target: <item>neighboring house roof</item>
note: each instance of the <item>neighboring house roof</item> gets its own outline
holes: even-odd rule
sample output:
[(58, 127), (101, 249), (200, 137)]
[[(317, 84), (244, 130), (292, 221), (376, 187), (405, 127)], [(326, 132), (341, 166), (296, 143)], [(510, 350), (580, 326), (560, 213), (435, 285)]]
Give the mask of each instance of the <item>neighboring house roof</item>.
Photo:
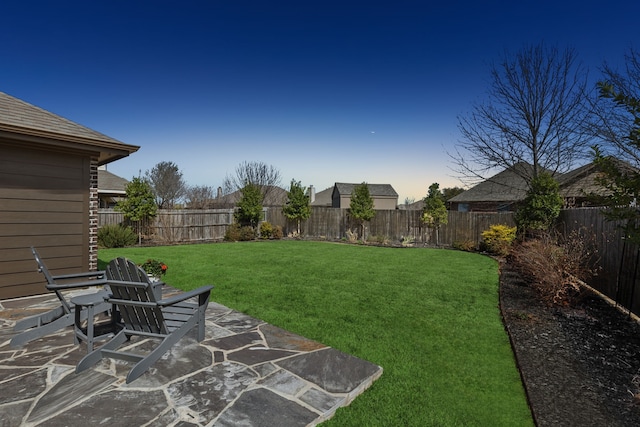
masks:
[(602, 186), (596, 183), (595, 179), (599, 172), (599, 168), (593, 163), (589, 163), (573, 170), (560, 177), (559, 181), (561, 188), (560, 192), (563, 197), (575, 197), (579, 198), (584, 197), (590, 193), (602, 191)]
[(449, 202), (460, 203), (487, 202), (506, 202), (522, 200), (525, 196), (528, 188), (526, 180), (512, 168), (509, 168), (478, 184), (466, 191), (457, 195), (449, 200)]
[(533, 167), (526, 163), (517, 163), (492, 177), (457, 195), (448, 200), (448, 202), (459, 203), (488, 202), (516, 202), (524, 199), (529, 188), (527, 181), (524, 177), (533, 176)]
[(407, 205), (408, 204), (399, 205), (400, 210), (401, 209), (408, 210), (423, 210), (424, 208), (424, 199), (421, 199), (417, 201)]
[[(382, 197), (397, 198), (398, 196), (397, 192), (393, 188), (390, 184), (370, 184), (366, 183), (371, 197)], [(333, 188), (333, 191), (337, 191), (339, 195), (351, 195), (355, 187), (362, 184), (344, 183), (340, 183), (336, 182)]]
[(22, 141), (26, 144), (34, 142), (43, 145), (66, 148), (81, 149), (92, 151), (99, 151), (98, 165), (102, 165), (127, 156), (138, 150), (138, 146), (126, 144), (69, 120), (4, 93), (0, 91), (0, 137), (4, 136), (10, 139)]
[(126, 194), (126, 187), (129, 182), (125, 179), (118, 176), (106, 170), (102, 169), (98, 169), (98, 193), (121, 194)]
[[(288, 197), (287, 194), (288, 192), (280, 187), (274, 186), (270, 186), (263, 204), (264, 207), (271, 206), (283, 206), (286, 202)], [(242, 194), (241, 190), (238, 190), (229, 194), (216, 198), (212, 203), (213, 206), (228, 208), (236, 206), (238, 202), (242, 199)]]
[[(518, 164), (522, 168), (518, 174), (511, 167), (464, 192), (450, 199), (449, 202), (462, 203), (497, 202), (515, 202), (525, 199), (528, 188), (527, 183), (523, 176), (522, 171), (529, 171), (533, 168), (527, 164)], [(556, 176), (560, 189), (561, 196), (566, 199), (585, 199), (589, 194), (606, 195), (606, 189), (596, 181), (601, 171), (597, 164), (592, 162), (560, 175)], [(638, 170), (626, 162), (613, 158), (619, 168), (634, 171)]]
[(330, 187), (326, 189), (319, 192), (315, 193), (315, 200), (310, 204), (313, 206), (332, 206), (332, 195), (334, 187)]
[[(563, 175), (559, 178), (560, 192), (564, 198), (583, 198), (591, 194), (602, 195), (606, 195), (607, 191), (602, 185), (597, 182), (597, 178), (602, 172), (598, 165), (592, 162), (573, 170)], [(637, 172), (639, 171), (630, 164), (616, 158), (612, 158), (619, 169)]]

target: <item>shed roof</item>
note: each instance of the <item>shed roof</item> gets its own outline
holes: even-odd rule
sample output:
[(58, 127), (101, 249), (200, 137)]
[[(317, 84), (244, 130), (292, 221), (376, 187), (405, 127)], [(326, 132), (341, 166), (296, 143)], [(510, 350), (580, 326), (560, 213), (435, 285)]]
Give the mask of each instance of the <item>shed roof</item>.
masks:
[(98, 164), (102, 165), (126, 156), (138, 150), (138, 146), (126, 144), (86, 127), (2, 92), (0, 92), (0, 137), (20, 141), (26, 144), (31, 143), (92, 151), (99, 151)]

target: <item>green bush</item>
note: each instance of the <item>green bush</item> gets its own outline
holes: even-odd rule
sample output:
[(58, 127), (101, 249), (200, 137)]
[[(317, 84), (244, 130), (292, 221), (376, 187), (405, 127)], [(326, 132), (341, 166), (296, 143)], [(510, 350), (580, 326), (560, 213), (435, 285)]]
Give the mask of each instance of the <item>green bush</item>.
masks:
[(227, 227), (224, 237), (224, 241), (239, 241), (240, 239), (240, 225), (237, 223), (233, 223)]
[(108, 224), (103, 226), (98, 230), (98, 234), (97, 236), (99, 245), (104, 248), (119, 248), (133, 245), (138, 241), (138, 237), (131, 227), (127, 227), (117, 224)]
[(275, 239), (279, 240), (283, 238), (283, 231), (282, 227), (278, 225), (279, 226), (275, 226), (272, 233), (272, 238)]
[(224, 237), (224, 241), (228, 241), (232, 242), (239, 241), (248, 241), (256, 239), (256, 232), (254, 228), (250, 226), (242, 226), (236, 222), (228, 226)]
[(474, 242), (470, 240), (466, 240), (462, 241), (459, 241), (453, 242), (452, 247), (455, 249), (468, 252), (473, 252), (477, 249), (476, 246), (475, 242)]
[(489, 229), (482, 232), (482, 236), (483, 240), (480, 246), (482, 250), (497, 255), (504, 256), (508, 255), (511, 246), (516, 236), (517, 227), (510, 227), (507, 225), (500, 224), (496, 225), (492, 225)]
[(239, 233), (240, 231), (239, 240), (242, 241), (250, 241), (255, 239), (256, 237), (256, 231), (253, 227), (249, 226), (244, 226), (240, 228)]
[(272, 237), (274, 229), (272, 225), (267, 221), (265, 221), (260, 224), (260, 238), (263, 239), (268, 239)]
[(563, 205), (563, 199), (559, 192), (559, 185), (552, 176), (547, 173), (542, 173), (532, 180), (531, 187), (521, 205), (515, 213), (514, 219), (520, 232), (524, 235), (549, 230), (554, 222), (557, 218)]

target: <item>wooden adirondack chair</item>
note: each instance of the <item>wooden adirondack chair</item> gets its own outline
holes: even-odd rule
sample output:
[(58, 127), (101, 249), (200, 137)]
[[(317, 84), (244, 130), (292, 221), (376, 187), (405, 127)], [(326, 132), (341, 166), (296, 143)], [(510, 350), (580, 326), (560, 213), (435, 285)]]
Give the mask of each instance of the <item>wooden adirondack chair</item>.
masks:
[(162, 288), (165, 282), (152, 282), (144, 270), (143, 270), (130, 260), (120, 257), (110, 261), (105, 270), (105, 273), (107, 281), (137, 282), (142, 283), (150, 283), (157, 300), (162, 299)]
[[(163, 299), (157, 298), (152, 284), (143, 270), (129, 260), (118, 258), (110, 262), (106, 270), (109, 277), (127, 277), (132, 280), (123, 281), (107, 279), (112, 295), (107, 301), (117, 307), (124, 326), (122, 330), (101, 347), (90, 353), (79, 362), (76, 368), (77, 373), (86, 370), (105, 357), (134, 362), (135, 364), (126, 377), (127, 384), (134, 381), (185, 335), (193, 328), (197, 328), (197, 341), (204, 340), (205, 323), (205, 313), (208, 305), (210, 293), (213, 286), (209, 285), (187, 292)], [(131, 353), (116, 350), (133, 336), (153, 338), (162, 340), (153, 350), (145, 355)]]
[[(10, 340), (10, 347), (18, 347), (28, 342), (42, 337), (74, 324), (75, 306), (66, 300), (62, 291), (74, 289), (105, 285), (106, 280), (104, 271), (89, 272), (73, 274), (57, 275), (52, 275), (45, 265), (36, 249), (31, 246), (31, 250), (38, 265), (38, 271), (44, 275), (47, 282), (46, 288), (55, 293), (60, 302), (60, 306), (46, 312), (17, 321), (13, 331), (20, 332)], [(106, 302), (96, 307), (96, 313), (107, 311), (112, 307)], [(107, 297), (107, 291), (103, 289), (95, 292), (96, 298), (100, 295)], [(86, 311), (82, 310), (81, 315), (82, 320), (86, 319)]]

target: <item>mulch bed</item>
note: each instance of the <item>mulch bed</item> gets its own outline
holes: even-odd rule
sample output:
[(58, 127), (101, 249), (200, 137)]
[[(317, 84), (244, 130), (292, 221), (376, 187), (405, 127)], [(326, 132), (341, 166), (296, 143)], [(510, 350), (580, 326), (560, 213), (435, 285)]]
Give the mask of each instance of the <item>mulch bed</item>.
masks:
[(588, 291), (578, 303), (571, 307), (549, 307), (539, 300), (534, 290), (527, 285), (508, 263), (504, 263), (501, 268), (500, 291), (500, 303), (505, 325), (510, 337), (534, 419), (539, 426), (640, 426), (640, 325), (594, 293)]

